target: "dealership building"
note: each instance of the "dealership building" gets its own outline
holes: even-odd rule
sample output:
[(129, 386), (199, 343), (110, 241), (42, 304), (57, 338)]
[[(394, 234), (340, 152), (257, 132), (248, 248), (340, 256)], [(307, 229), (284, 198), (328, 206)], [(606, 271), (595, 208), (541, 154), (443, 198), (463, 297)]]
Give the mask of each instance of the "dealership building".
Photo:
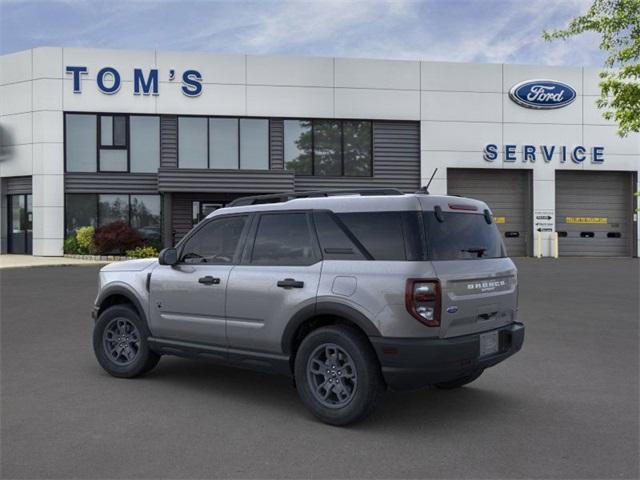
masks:
[(599, 94), (597, 68), (381, 60), (59, 48), (46, 47), (0, 56), (0, 216), (2, 253), (62, 256), (64, 239), (83, 225), (99, 226), (124, 219), (150, 243), (171, 246), (208, 213), (243, 195), (293, 191), (393, 187), (410, 193), (430, 182), (429, 193), (475, 197), (489, 203), (511, 256), (554, 255), (557, 244), (560, 256), (637, 256), (640, 152), (640, 135), (617, 136), (615, 124), (604, 119), (595, 104)]

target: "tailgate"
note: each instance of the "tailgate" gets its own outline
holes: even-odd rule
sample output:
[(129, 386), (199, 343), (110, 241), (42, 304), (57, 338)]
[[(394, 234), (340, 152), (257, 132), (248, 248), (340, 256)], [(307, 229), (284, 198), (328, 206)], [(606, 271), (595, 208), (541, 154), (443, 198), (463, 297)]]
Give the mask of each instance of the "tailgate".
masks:
[(517, 305), (517, 271), (512, 261), (507, 258), (441, 261), (431, 262), (441, 283), (442, 305), (440, 337), (455, 337), (494, 329), (515, 321)]

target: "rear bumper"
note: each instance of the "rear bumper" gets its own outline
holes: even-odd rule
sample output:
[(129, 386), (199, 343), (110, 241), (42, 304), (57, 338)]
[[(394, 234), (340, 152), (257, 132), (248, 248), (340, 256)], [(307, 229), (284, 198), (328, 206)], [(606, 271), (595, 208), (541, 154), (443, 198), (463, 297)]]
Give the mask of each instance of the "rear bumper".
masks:
[(470, 335), (444, 339), (440, 338), (418, 339), (370, 337), (380, 363), (385, 380), (390, 388), (396, 390), (414, 389), (437, 383), (451, 381), (479, 370), (488, 368), (506, 359), (521, 349), (524, 339), (525, 326), (520, 323), (515, 323), (496, 329), (499, 333), (499, 349), (497, 353), (480, 359), (480, 333)]

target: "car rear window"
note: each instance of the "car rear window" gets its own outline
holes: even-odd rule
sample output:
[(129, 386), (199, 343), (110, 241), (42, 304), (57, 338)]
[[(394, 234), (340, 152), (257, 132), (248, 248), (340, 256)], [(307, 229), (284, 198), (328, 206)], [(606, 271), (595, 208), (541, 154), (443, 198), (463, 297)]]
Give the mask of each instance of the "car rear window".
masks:
[(505, 257), (506, 254), (500, 233), (494, 223), (488, 224), (484, 215), (472, 213), (442, 212), (439, 220), (433, 212), (424, 212), (423, 214), (427, 245), (428, 258), (435, 261), (440, 260), (465, 260), (495, 258)]
[(336, 215), (354, 236), (364, 247), (374, 260), (407, 260), (407, 255), (403, 230), (402, 216), (400, 212), (360, 212), (358, 213), (341, 213)]

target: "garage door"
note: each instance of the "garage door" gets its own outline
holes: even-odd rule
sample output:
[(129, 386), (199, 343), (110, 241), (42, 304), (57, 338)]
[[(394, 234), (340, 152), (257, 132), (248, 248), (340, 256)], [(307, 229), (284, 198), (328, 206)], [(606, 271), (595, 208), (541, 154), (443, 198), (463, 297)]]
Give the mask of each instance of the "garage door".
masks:
[(632, 178), (629, 172), (592, 172), (556, 171), (556, 228), (559, 238), (559, 255), (564, 256), (631, 256), (633, 243), (632, 222)]
[(495, 217), (497, 226), (503, 235), (508, 254), (512, 256), (526, 256), (529, 251), (531, 225), (530, 216), (530, 173), (525, 170), (452, 169), (448, 169), (447, 173), (448, 183), (448, 194), (480, 199), (489, 205)]

